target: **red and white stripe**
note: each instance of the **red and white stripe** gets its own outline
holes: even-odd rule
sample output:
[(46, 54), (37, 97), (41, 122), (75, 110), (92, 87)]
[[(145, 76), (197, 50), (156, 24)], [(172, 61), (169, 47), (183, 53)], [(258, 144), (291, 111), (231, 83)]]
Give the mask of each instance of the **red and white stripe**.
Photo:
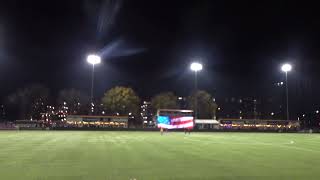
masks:
[(171, 123), (170, 125), (166, 124), (158, 124), (158, 128), (174, 129), (189, 128), (193, 128), (194, 124), (193, 119), (193, 117), (169, 117), (173, 119), (171, 119)]

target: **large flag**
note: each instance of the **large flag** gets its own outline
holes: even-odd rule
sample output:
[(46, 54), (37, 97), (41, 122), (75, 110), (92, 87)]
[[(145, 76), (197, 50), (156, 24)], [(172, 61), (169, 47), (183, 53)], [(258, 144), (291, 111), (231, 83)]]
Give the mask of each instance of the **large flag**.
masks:
[(158, 128), (174, 129), (187, 128), (193, 128), (194, 124), (194, 120), (193, 116), (158, 116), (157, 119)]

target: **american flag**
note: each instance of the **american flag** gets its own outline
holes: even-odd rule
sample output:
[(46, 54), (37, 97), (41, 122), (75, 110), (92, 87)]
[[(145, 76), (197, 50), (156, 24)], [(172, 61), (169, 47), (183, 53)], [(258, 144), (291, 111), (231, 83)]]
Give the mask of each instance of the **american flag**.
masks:
[(191, 116), (158, 116), (157, 119), (158, 128), (174, 129), (189, 128), (193, 128), (194, 124), (194, 118)]

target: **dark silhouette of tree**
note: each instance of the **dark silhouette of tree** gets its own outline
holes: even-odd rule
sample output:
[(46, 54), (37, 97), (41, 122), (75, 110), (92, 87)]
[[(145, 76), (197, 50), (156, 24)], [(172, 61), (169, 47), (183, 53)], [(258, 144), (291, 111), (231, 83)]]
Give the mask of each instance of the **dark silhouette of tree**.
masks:
[(161, 93), (155, 96), (151, 99), (151, 104), (154, 114), (157, 110), (158, 109), (174, 109), (178, 108), (177, 101), (177, 96), (175, 96), (173, 92), (164, 92), (166, 93)]
[(188, 97), (187, 102), (188, 100), (188, 108), (195, 110), (195, 98), (197, 98), (197, 118), (204, 119), (210, 119), (215, 117), (216, 115), (217, 105), (213, 100), (212, 96), (208, 93), (206, 91), (200, 90)]
[(45, 112), (49, 97), (49, 89), (41, 85), (36, 84), (34, 85), (28, 86), (22, 89), (19, 89), (14, 93), (8, 96), (8, 99), (9, 103), (17, 107), (18, 111), (18, 117), (21, 119), (41, 119), (41, 117), (40, 113), (41, 113)]
[(134, 114), (132, 115), (137, 115), (139, 111), (140, 101), (140, 99), (136, 94), (133, 89), (128, 87), (117, 86), (107, 91), (102, 99), (103, 106), (106, 108), (107, 112), (112, 113), (110, 114), (115, 114), (119, 113), (121, 115), (127, 115), (130, 113)]

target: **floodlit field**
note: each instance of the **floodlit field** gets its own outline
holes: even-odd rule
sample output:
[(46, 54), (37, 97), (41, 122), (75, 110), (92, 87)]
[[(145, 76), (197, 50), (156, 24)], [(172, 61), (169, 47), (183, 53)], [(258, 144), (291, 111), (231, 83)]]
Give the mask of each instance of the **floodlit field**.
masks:
[(64, 179), (68, 180), (111, 179), (134, 179), (138, 180), (143, 179), (147, 180), (158, 179), (222, 179), (226, 180), (240, 179), (245, 180), (252, 179), (278, 179), (285, 180), (320, 179), (320, 134), (285, 134), (243, 133), (193, 133), (189, 136), (182, 133), (169, 133), (163, 136), (156, 132), (121, 132), (57, 131), (0, 131), (0, 180), (43, 180)]

